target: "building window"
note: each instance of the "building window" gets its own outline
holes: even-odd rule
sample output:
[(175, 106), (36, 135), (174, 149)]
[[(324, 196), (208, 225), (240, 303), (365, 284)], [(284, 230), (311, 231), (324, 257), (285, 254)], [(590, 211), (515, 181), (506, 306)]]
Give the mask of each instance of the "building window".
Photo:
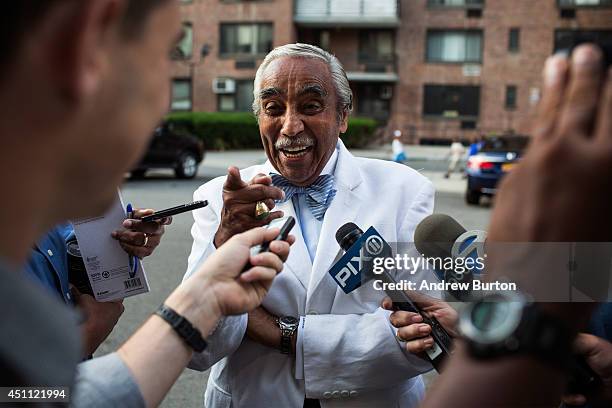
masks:
[(509, 110), (513, 110), (516, 109), (517, 105), (517, 86), (513, 85), (508, 85), (507, 87), (506, 85), (505, 104), (505, 108)]
[(475, 119), (479, 116), (480, 86), (442, 85), (424, 85), (424, 92), (423, 115), (425, 116), (452, 119)]
[(558, 0), (559, 7), (585, 7), (612, 6), (612, 0)]
[(561, 50), (569, 50), (574, 46), (586, 42), (602, 44), (612, 44), (612, 30), (573, 30), (561, 29), (555, 31), (555, 37), (554, 52)]
[(428, 6), (431, 7), (482, 7), (484, 4), (484, 0), (428, 0)]
[(175, 111), (179, 110), (184, 111), (190, 111), (192, 108), (192, 93), (191, 95), (192, 88), (191, 79), (176, 79), (172, 81), (171, 96), (171, 110)]
[(272, 49), (273, 33), (273, 29), (272, 24), (245, 24), (223, 23), (220, 27), (220, 56), (232, 56), (236, 55), (243, 56), (258, 56), (267, 54)]
[(192, 23), (188, 22), (184, 22), (182, 25), (182, 29), (183, 31), (181, 40), (177, 44), (171, 55), (172, 59), (191, 59), (192, 55), (193, 45), (193, 28)]
[(508, 51), (511, 52), (515, 53), (519, 51), (520, 47), (520, 29), (518, 28), (512, 28), (509, 30), (508, 45)]
[(330, 32), (327, 30), (323, 30), (319, 32), (318, 45), (321, 49), (329, 51), (330, 49)]
[(394, 51), (394, 33), (389, 30), (361, 30), (359, 34), (359, 60), (362, 62), (388, 62), (393, 61)]
[(427, 35), (426, 62), (457, 63), (478, 63), (482, 62), (482, 31), (478, 30), (428, 30)]
[(220, 94), (218, 97), (218, 111), (225, 112), (248, 112), (252, 110), (253, 96), (253, 80), (237, 80), (236, 85), (235, 92), (230, 94)]
[(363, 83), (356, 83), (354, 86), (356, 98), (356, 111), (359, 116), (369, 117), (384, 121), (389, 118), (391, 109), (391, 101), (393, 93), (393, 84)]

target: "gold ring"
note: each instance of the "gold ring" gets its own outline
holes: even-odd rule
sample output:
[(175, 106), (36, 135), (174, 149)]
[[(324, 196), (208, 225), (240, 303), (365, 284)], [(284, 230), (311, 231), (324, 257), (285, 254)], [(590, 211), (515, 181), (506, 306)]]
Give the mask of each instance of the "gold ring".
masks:
[(145, 247), (147, 246), (149, 238), (149, 237), (146, 233), (144, 234), (145, 238), (144, 242), (142, 246)]
[(403, 343), (407, 341), (403, 339), (399, 336), (399, 331), (397, 331), (395, 337), (397, 341)]
[(255, 218), (259, 220), (265, 219), (269, 214), (269, 209), (267, 205), (262, 201), (258, 201), (256, 204), (255, 211)]

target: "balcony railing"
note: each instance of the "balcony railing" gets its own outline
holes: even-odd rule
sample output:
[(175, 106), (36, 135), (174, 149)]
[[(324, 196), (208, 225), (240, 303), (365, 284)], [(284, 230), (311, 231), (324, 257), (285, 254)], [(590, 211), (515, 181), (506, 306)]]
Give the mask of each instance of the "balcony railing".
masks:
[(399, 25), (399, 4), (398, 0), (296, 0), (294, 19), (295, 23), (303, 26), (320, 27), (338, 26), (369, 27), (394, 27)]
[(557, 0), (559, 8), (569, 8), (590, 7), (612, 7), (612, 0)]
[(428, 7), (443, 7), (454, 8), (452, 7), (459, 8), (477, 8), (479, 9), (484, 7), (485, 0), (427, 0)]

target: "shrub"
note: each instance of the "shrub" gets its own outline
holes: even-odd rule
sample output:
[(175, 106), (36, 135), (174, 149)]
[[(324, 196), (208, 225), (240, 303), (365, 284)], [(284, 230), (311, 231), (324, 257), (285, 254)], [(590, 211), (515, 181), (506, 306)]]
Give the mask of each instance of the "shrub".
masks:
[(168, 121), (181, 125), (185, 124), (190, 126), (197, 136), (201, 138), (204, 142), (207, 150), (250, 149), (258, 149), (262, 148), (258, 127), (255, 119), (253, 115), (249, 113), (191, 112), (180, 112), (178, 113), (172, 113), (166, 117)]
[(340, 136), (347, 148), (362, 148), (368, 145), (372, 140), (374, 136), (374, 133), (377, 127), (377, 121), (370, 118), (363, 118), (355, 117), (349, 119), (349, 125), (346, 133)]
[[(202, 112), (176, 112), (168, 115), (165, 119), (179, 126), (188, 126), (199, 137), (204, 141), (207, 150), (254, 149), (261, 149), (262, 145), (258, 126), (254, 116), (250, 113)], [(347, 147), (352, 148), (364, 147), (371, 139), (378, 123), (374, 120), (367, 118), (350, 118), (347, 132), (341, 137)]]

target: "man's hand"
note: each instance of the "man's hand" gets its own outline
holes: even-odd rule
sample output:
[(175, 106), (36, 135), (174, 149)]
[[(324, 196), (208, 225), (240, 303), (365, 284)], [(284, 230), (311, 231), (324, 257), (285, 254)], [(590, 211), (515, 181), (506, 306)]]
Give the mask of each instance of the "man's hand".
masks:
[[(497, 253), (498, 259), (494, 261), (490, 248), (494, 242), (526, 243), (535, 242), (610, 241), (612, 233), (612, 213), (609, 208), (609, 190), (612, 171), (612, 73), (603, 71), (600, 51), (592, 45), (582, 45), (574, 50), (571, 62), (559, 55), (548, 58), (544, 72), (543, 96), (535, 120), (534, 138), (530, 147), (518, 166), (501, 183), (488, 234), (487, 279), (499, 278), (505, 275), (512, 280), (527, 279), (534, 269), (513, 268), (518, 264), (532, 261), (523, 255)], [(446, 364), (444, 373), (435, 385), (436, 392), (427, 394), (422, 407), (487, 407), (556, 406), (565, 381), (563, 370), (557, 369), (534, 358), (522, 357), (502, 358), (484, 362), (470, 358), (465, 346), (458, 342), (453, 355)], [(584, 303), (539, 303), (566, 323), (579, 329), (589, 318), (592, 305)], [(567, 269), (567, 259), (555, 259), (554, 253), (541, 255), (538, 263), (543, 267), (536, 269), (535, 277), (545, 285), (553, 284), (561, 271), (557, 265)]]
[(94, 353), (101, 343), (106, 339), (113, 329), (124, 311), (124, 307), (122, 301), (110, 302), (98, 302), (90, 295), (80, 293), (75, 287), (71, 287), (71, 291), (74, 299), (77, 306), (84, 315), (86, 320), (82, 325), (82, 333), (84, 345), (84, 356), (88, 356)]
[[(487, 268), (489, 280), (506, 277), (518, 282), (522, 289), (537, 298), (553, 293), (549, 282), (556, 282), (567, 264), (559, 254), (560, 245), (527, 245), (534, 242), (608, 242), (612, 240), (612, 215), (606, 193), (610, 188), (610, 175), (612, 171), (612, 74), (604, 72), (601, 51), (593, 45), (581, 45), (574, 50), (571, 61), (562, 56), (557, 55), (548, 59), (544, 71), (544, 89), (536, 119), (532, 143), (519, 165), (501, 183), (488, 234), (489, 252)], [(566, 303), (542, 305), (579, 330), (584, 327), (594, 303)], [(490, 245), (495, 242), (515, 242), (524, 245)]]
[(229, 167), (227, 178), (223, 187), (223, 205), (220, 224), (214, 239), (214, 244), (217, 248), (234, 235), (248, 230), (255, 227), (266, 225), (272, 220), (283, 217), (282, 211), (271, 212), (264, 220), (255, 219), (255, 209), (257, 201), (263, 201), (270, 210), (275, 206), (274, 200), (281, 200), (284, 196), (284, 192), (280, 189), (271, 185), (272, 181), (269, 176), (262, 174), (257, 174), (248, 184), (241, 179), (239, 169), (235, 167)]
[[(432, 327), (424, 323), (421, 315), (417, 313), (397, 310), (393, 309), (393, 303), (389, 297), (385, 297), (382, 302), (383, 309), (394, 311), (390, 316), (390, 323), (398, 329), (397, 334), (398, 339), (406, 342), (406, 350), (414, 354), (418, 354), (432, 347), (434, 343), (433, 339), (430, 335)], [(426, 314), (430, 317), (435, 317), (438, 321), (451, 335), (455, 335), (455, 328), (458, 318), (457, 313), (447, 302), (424, 296), (420, 296), (419, 305)]]
[(157, 221), (149, 222), (142, 222), (140, 218), (154, 213), (154, 209), (136, 209), (133, 214), (133, 218), (124, 220), (123, 225), (124, 229), (115, 231), (111, 234), (114, 239), (118, 240), (122, 248), (129, 254), (137, 257), (141, 259), (151, 255), (160, 242), (165, 231), (164, 226), (172, 224), (172, 217), (167, 217)]
[(593, 45), (582, 45), (574, 51), (571, 62), (562, 56), (550, 57), (545, 66), (543, 95), (536, 118), (532, 144), (518, 167), (503, 180), (497, 197), (488, 236), (489, 241), (522, 242), (592, 242), (596, 241), (609, 242), (612, 237), (612, 213), (607, 199), (597, 199), (610, 190), (609, 176), (612, 172), (612, 74), (604, 72), (601, 51)]
[[(203, 263), (197, 271), (177, 288), (165, 303), (184, 316), (203, 332), (204, 336), (220, 316), (245, 313), (259, 306), (269, 289), (275, 276), (283, 269), (283, 263), (288, 257), (290, 245), (296, 240), (291, 234), (286, 241), (271, 241), (268, 252), (250, 256), (251, 247), (274, 239), (280, 233), (280, 229), (259, 227), (232, 237)], [(252, 266), (247, 272), (241, 273), (248, 260)]]
[[(189, 321), (206, 338), (223, 315), (243, 313), (253, 309), (259, 305), (268, 291), (276, 274), (283, 269), (283, 262), (288, 258), (290, 244), (296, 240), (293, 236), (288, 236), (288, 242), (276, 241), (270, 243), (270, 252), (250, 256), (251, 247), (273, 239), (281, 232), (279, 228), (266, 229), (260, 227), (234, 236), (230, 239), (213, 254), (165, 300), (164, 304), (172, 309)], [(154, 315), (117, 351), (136, 380), (147, 406), (158, 406), (171, 385), (181, 373), (193, 354), (193, 350), (160, 316)], [(241, 274), (248, 260), (253, 266)], [(152, 351), (157, 352), (157, 358), (151, 358)]]
[[(602, 380), (603, 386), (600, 394), (593, 396), (594, 401), (588, 401), (595, 406), (604, 406), (608, 407), (612, 405), (612, 344), (604, 339), (588, 334), (579, 334), (575, 340), (574, 347), (577, 354), (584, 356), (588, 365), (599, 375)], [(587, 398), (583, 395), (567, 395), (563, 397), (563, 402), (568, 405), (583, 405), (587, 402)]]

